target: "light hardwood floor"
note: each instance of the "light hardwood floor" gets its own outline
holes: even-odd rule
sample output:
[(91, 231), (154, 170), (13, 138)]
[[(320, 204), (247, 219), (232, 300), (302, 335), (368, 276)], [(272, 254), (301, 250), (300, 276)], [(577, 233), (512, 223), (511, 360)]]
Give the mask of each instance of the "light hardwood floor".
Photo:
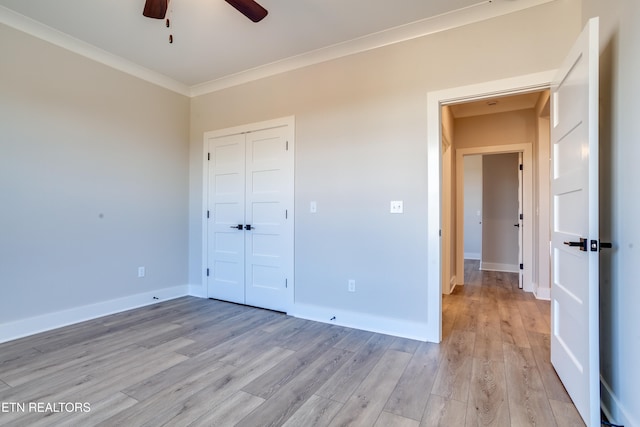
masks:
[[(0, 425), (23, 426), (276, 426), (299, 427), (324, 426), (579, 426), (583, 424), (549, 362), (549, 303), (539, 301), (517, 289), (514, 274), (478, 272), (470, 263), (468, 284), (443, 297), (443, 342), (438, 345), (292, 318), (278, 313), (210, 300), (187, 297), (78, 324), (0, 345)], [(88, 402), (85, 411), (73, 411), (63, 402)], [(35, 402), (54, 404), (53, 408), (29, 408)]]

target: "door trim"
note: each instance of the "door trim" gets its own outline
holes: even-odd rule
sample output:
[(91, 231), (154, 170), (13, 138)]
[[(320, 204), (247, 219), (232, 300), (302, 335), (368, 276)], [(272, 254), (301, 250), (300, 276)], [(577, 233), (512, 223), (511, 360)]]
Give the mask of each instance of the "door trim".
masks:
[(456, 277), (459, 284), (464, 284), (464, 165), (464, 156), (514, 153), (523, 153), (524, 179), (523, 215), (528, 224), (523, 230), (524, 237), (522, 250), (524, 269), (524, 291), (533, 292), (532, 270), (533, 266), (533, 190), (533, 159), (531, 143), (502, 145), (456, 149), (456, 222), (455, 226), (456, 232)]
[(427, 319), (427, 340), (433, 342), (440, 342), (442, 338), (442, 300), (441, 263), (441, 211), (442, 207), (441, 164), (442, 160), (441, 145), (441, 106), (449, 104), (484, 99), (501, 95), (509, 95), (549, 89), (555, 74), (555, 70), (542, 72), (465, 86), (435, 91), (427, 93), (427, 203), (429, 207), (427, 215), (427, 291), (428, 299), (426, 303)]
[[(280, 127), (287, 127), (288, 141), (288, 147), (292, 154), (292, 173), (295, 177), (295, 116), (286, 116), (279, 118), (251, 123), (204, 132), (202, 142), (202, 172), (201, 217), (202, 232), (201, 237), (202, 258), (200, 263), (201, 267), (201, 280), (204, 296), (208, 295), (207, 283), (208, 253), (207, 235), (208, 181), (208, 140), (211, 138), (252, 132)], [(294, 302), (295, 276), (294, 272), (295, 218), (295, 179), (290, 184), (290, 205), (287, 209), (289, 218), (291, 218), (293, 228), (290, 258), (287, 262), (288, 289), (290, 289), (287, 300), (288, 307), (287, 312), (292, 309)]]

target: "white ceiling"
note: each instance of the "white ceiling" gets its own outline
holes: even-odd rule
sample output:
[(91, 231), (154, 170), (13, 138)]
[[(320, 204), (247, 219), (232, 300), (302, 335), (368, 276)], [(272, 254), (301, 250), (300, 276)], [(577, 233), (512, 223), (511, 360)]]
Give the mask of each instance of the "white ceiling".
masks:
[(451, 113), (456, 119), (483, 115), (527, 109), (531, 109), (535, 107), (542, 92), (539, 91), (535, 92), (521, 94), (484, 99), (478, 101), (468, 102), (450, 105)]
[[(251, 22), (223, 0), (171, 0), (168, 15), (171, 19), (172, 27), (167, 29), (163, 21), (146, 18), (141, 15), (145, 0), (0, 0), (0, 22), (30, 33), (133, 74), (186, 94), (205, 91), (257, 77), (259, 70), (268, 74), (372, 48), (537, 5), (553, 0), (264, 0), (258, 0), (270, 13), (259, 23)], [(172, 45), (167, 41), (171, 33), (174, 40)]]

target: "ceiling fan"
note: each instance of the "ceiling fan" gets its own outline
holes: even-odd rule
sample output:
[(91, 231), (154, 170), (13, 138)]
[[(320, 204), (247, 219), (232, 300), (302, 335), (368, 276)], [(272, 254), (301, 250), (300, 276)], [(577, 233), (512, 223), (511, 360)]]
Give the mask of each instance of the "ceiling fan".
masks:
[[(257, 22), (261, 21), (268, 13), (267, 10), (253, 0), (224, 0), (252, 21)], [(164, 19), (166, 15), (169, 0), (146, 0), (143, 12), (144, 16), (157, 19)]]

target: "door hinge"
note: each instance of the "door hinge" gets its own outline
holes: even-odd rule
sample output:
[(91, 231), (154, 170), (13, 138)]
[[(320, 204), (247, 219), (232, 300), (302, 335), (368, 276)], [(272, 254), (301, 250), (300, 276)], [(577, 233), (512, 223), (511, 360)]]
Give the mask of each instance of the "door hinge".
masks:
[(210, 153), (207, 153), (207, 160), (210, 161)]
[(289, 149), (289, 142), (287, 139), (285, 146), (285, 151), (288, 151)]
[(285, 288), (288, 288), (288, 280), (289, 279), (285, 278)]
[(523, 213), (519, 214), (519, 219), (522, 220), (523, 220), (523, 214), (521, 214)]
[(524, 265), (521, 263), (519, 266), (520, 270), (523, 270), (524, 269)]
[(211, 211), (207, 210), (207, 218), (210, 218), (210, 212)]
[(289, 210), (285, 209), (285, 219), (288, 219), (288, 211)]
[(210, 271), (208, 267), (206, 270), (206, 276), (209, 277), (210, 273)]
[(522, 171), (523, 171), (523, 164), (520, 164), (519, 166), (519, 170)]

